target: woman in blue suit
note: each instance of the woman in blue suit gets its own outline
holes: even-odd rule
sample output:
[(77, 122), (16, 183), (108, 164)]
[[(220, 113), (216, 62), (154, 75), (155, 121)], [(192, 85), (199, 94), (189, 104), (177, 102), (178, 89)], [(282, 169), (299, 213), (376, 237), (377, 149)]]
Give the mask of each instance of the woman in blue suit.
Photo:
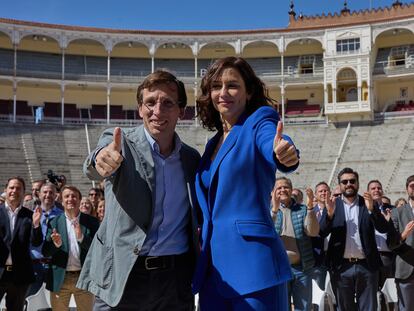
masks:
[(201, 83), (202, 93), (197, 101), (197, 111), (203, 126), (211, 130), (217, 130), (217, 134), (207, 144), (196, 178), (196, 191), (203, 218), (201, 233), (201, 252), (193, 281), (194, 291), (200, 293), (200, 310), (288, 310), (286, 283), (291, 278), (290, 267), (285, 250), (274, 228), (269, 209), (270, 203), (270, 194), (275, 181), (275, 170), (291, 171), (299, 165), (298, 153), (290, 139), (282, 134), (282, 127), (277, 112), (270, 106), (273, 101), (269, 96), (265, 86), (243, 58), (227, 57), (216, 61), (208, 70)]

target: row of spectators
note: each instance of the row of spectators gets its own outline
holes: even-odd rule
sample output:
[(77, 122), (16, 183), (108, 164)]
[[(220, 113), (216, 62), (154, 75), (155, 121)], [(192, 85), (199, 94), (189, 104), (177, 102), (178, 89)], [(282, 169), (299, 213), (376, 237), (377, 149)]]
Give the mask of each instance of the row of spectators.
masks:
[(105, 202), (101, 188), (91, 188), (87, 197), (82, 197), (80, 190), (73, 186), (52, 183), (48, 180), (38, 180), (32, 183), (32, 193), (25, 192), (25, 181), (20, 177), (16, 176), (9, 179), (2, 195), (4, 201), (0, 203), (0, 300), (6, 293), (6, 306), (8, 310), (23, 310), (26, 298), (38, 292), (44, 283), (50, 292), (50, 299), (53, 310), (66, 310), (72, 294), (74, 294), (78, 310), (91, 310), (94, 302), (94, 296), (88, 292), (76, 288), (76, 284), (89, 247), (98, 228), (103, 219), (105, 211)]
[[(362, 195), (357, 194), (360, 187), (358, 173), (350, 168), (345, 168), (338, 175), (338, 184), (332, 192), (327, 182), (320, 182), (312, 189), (306, 188), (306, 202), (302, 190), (293, 188), (291, 180), (285, 177), (277, 177), (272, 196), (272, 208), (271, 212), (275, 227), (283, 242), (290, 261), (293, 278), (289, 285), (289, 301), (293, 302), (294, 310), (311, 310), (312, 298), (312, 279), (316, 281), (321, 290), (325, 290), (328, 272), (332, 288), (339, 310), (414, 310), (414, 223), (414, 175), (407, 178), (406, 185), (408, 200), (402, 198), (396, 201), (396, 206), (391, 205), (390, 199), (384, 195), (382, 184), (379, 180), (371, 180)], [(387, 306), (381, 291), (386, 279), (394, 279), (398, 295), (398, 306), (391, 303)]]
[[(293, 279), (289, 285), (289, 294), (295, 310), (312, 310), (312, 278), (324, 291), (328, 272), (336, 301), (341, 310), (354, 310), (355, 305), (364, 306), (361, 310), (374, 310), (377, 306), (377, 295), (387, 278), (395, 279), (398, 292), (400, 310), (409, 310), (413, 303), (414, 269), (414, 259), (412, 255), (414, 247), (414, 175), (407, 178), (406, 187), (408, 200), (401, 198), (393, 205), (384, 194), (381, 182), (377, 180), (370, 180), (362, 197), (359, 193), (359, 174), (348, 167), (338, 174), (338, 185), (332, 191), (326, 182), (320, 182), (312, 189), (307, 187), (305, 203), (303, 192), (294, 187), (287, 177), (278, 177), (272, 194), (271, 211), (276, 230), (285, 246), (291, 265)], [(73, 293), (79, 310), (92, 310), (94, 296), (75, 287), (85, 257), (99, 224), (104, 217), (105, 205), (102, 188), (90, 188), (87, 197), (82, 197), (77, 187), (62, 185), (60, 190), (47, 180), (38, 180), (32, 183), (31, 193), (25, 193), (25, 181), (19, 177), (12, 177), (8, 181), (0, 203), (0, 297), (7, 293), (7, 307), (11, 310), (20, 310), (23, 306), (25, 298), (36, 293), (44, 282), (51, 293), (51, 303), (54, 310), (64, 309)], [(384, 300), (380, 300), (383, 310), (387, 310)], [(390, 304), (391, 311), (398, 307)]]

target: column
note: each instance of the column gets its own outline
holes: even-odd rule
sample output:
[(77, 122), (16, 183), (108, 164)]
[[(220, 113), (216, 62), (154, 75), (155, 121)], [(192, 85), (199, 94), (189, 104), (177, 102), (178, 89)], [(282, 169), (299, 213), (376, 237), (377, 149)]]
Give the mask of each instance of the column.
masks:
[(61, 123), (63, 126), (64, 122), (64, 111), (65, 111), (64, 107), (65, 99), (64, 101), (65, 83), (65, 50), (63, 47), (61, 50), (62, 55), (62, 59), (61, 78)]
[(282, 51), (281, 56), (281, 81), (282, 79), (281, 85), (281, 89), (282, 113), (282, 121), (284, 124), (285, 118), (285, 93), (284, 76), (284, 54)]
[(281, 88), (281, 98), (282, 104), (281, 102), (282, 106), (282, 121), (284, 124), (285, 118), (285, 86), (283, 82), (282, 81)]
[[(197, 102), (196, 100), (198, 96), (198, 61), (197, 54), (194, 59), (195, 72), (194, 75), (194, 95), (195, 101), (194, 106), (195, 104), (194, 112), (194, 116), (196, 116), (197, 106)], [(198, 124), (198, 121), (195, 117), (195, 121), (197, 127)]]
[(16, 123), (17, 102), (17, 82), (16, 78), (17, 74), (17, 44), (14, 43), (13, 46), (14, 50), (14, 54), (13, 73), (13, 123)]
[(109, 49), (107, 59), (107, 82), (106, 95), (107, 113), (107, 124), (110, 124), (110, 97), (111, 93), (110, 76), (110, 55), (111, 51)]

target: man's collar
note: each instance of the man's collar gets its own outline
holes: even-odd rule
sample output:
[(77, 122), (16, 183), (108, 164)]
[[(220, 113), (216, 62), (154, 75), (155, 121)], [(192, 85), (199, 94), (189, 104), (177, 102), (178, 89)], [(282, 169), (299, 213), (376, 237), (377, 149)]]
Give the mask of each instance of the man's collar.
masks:
[[(160, 154), (160, 150), (159, 146), (157, 142), (150, 134), (144, 126), (144, 133), (148, 142), (149, 142), (151, 148), (153, 152), (155, 152), (158, 154)], [(178, 153), (181, 148), (182, 144), (182, 143), (179, 137), (175, 132), (174, 135), (174, 148), (170, 155)]]
[(358, 194), (356, 196), (354, 200), (350, 203), (349, 204), (346, 200), (345, 202), (345, 197), (342, 193), (341, 198), (344, 204), (349, 205), (351, 207), (357, 204), (358, 202), (359, 197)]
[(64, 213), (65, 216), (67, 220), (71, 221), (75, 219), (79, 220), (81, 212), (79, 211), (77, 216), (73, 217), (75, 218), (70, 218), (68, 214), (65, 212)]
[(22, 208), (22, 204), (21, 204), (13, 211), (11, 207), (7, 202), (6, 200), (5, 202), (5, 206), (7, 210), (13, 213), (17, 214), (20, 210)]

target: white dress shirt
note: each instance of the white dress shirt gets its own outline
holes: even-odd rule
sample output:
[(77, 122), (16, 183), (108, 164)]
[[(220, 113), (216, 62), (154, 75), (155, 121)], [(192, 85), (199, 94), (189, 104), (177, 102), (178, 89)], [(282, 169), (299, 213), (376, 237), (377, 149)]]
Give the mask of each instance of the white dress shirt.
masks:
[[(377, 246), (378, 251), (383, 252), (391, 252), (387, 244), (387, 233), (380, 233), (379, 231), (375, 230), (375, 238)], [(383, 204), (379, 205), (379, 209), (382, 210), (382, 205)]]
[[(13, 236), (15, 225), (16, 219), (19, 212), (22, 207), (22, 205), (20, 205), (13, 211), (6, 201), (5, 204), (6, 209), (9, 219), (11, 236)], [(12, 261), (11, 252), (9, 252), (9, 255), (6, 261), (5, 265), (12, 265)]]
[(362, 246), (359, 230), (359, 207), (358, 203), (359, 201), (358, 195), (353, 203), (349, 204), (342, 198), (344, 206), (346, 225), (346, 241), (344, 254), (344, 258), (355, 258), (364, 259), (365, 255)]
[(77, 217), (73, 219), (69, 219), (69, 218), (65, 213), (66, 221), (67, 233), (69, 248), (69, 252), (68, 261), (66, 269), (66, 271), (81, 271), (80, 252), (79, 243), (82, 242), (77, 239), (73, 223), (75, 222), (79, 222), (79, 218), (80, 212)]

